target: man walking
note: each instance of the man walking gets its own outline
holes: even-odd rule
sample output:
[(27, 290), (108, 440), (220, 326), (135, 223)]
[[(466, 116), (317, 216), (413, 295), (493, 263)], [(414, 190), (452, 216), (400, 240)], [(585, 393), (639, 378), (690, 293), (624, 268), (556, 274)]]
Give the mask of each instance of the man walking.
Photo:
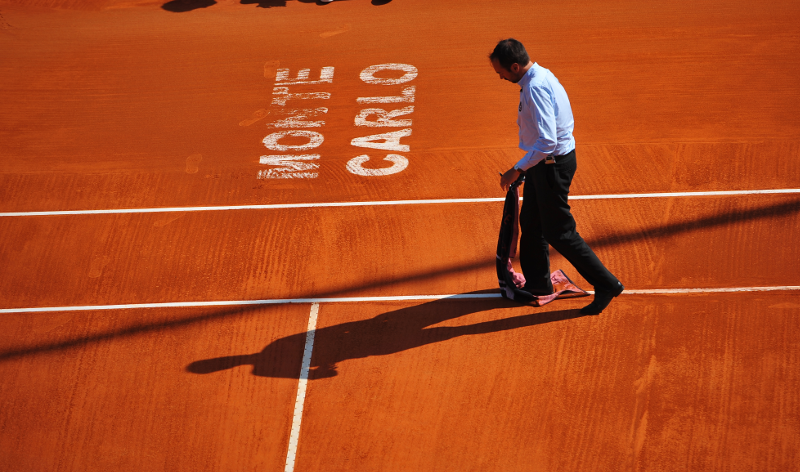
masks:
[(606, 268), (579, 234), (568, 204), (568, 195), (571, 182), (577, 167), (573, 133), (574, 123), (571, 108), (565, 89), (550, 71), (531, 61), (523, 45), (517, 40), (510, 38), (499, 42), (489, 57), (494, 69), (502, 79), (518, 84), (521, 88), (518, 112), (519, 146), (527, 154), (501, 177), (500, 184), (504, 192), (523, 172), (526, 178), (520, 217), (520, 265), (526, 280), (525, 290), (535, 295), (546, 295), (554, 292), (550, 277), (549, 244), (562, 254), (595, 289), (594, 301), (580, 310), (582, 314), (596, 315), (600, 313), (625, 289), (618, 279)]

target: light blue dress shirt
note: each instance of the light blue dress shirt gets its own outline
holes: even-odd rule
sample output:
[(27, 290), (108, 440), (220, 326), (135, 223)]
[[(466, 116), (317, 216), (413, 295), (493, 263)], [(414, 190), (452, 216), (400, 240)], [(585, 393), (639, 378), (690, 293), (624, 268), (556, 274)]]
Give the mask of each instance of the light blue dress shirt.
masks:
[(518, 83), (521, 87), (518, 118), (519, 132), (519, 147), (528, 152), (515, 166), (525, 171), (545, 159), (549, 155), (564, 155), (575, 149), (575, 141), (573, 136), (574, 122), (572, 111), (566, 91), (551, 71), (534, 63)]

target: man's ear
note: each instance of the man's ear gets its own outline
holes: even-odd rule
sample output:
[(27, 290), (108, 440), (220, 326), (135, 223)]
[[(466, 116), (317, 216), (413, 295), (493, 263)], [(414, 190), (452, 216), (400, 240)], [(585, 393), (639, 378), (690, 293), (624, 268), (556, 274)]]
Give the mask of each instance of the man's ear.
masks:
[(516, 74), (518, 74), (520, 69), (520, 65), (517, 63), (512, 63), (509, 70), (513, 73)]

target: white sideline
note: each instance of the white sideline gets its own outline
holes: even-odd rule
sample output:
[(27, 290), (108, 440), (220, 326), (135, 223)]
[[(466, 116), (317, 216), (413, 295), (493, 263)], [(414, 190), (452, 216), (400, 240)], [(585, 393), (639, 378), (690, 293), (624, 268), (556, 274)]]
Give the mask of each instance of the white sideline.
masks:
[(308, 322), (305, 346), (298, 386), (295, 404), (285, 467), (285, 472), (293, 472), (294, 468), (299, 440), (299, 436), (308, 378), (315, 335), (319, 305), (318, 303), (312, 303)]
[[(480, 198), (446, 199), (375, 201), (350, 202), (306, 203), (272, 204), (220, 206), (178, 207), (114, 209), (13, 212), (0, 212), (0, 217), (49, 216), (155, 213), (184, 212), (219, 211), (244, 210), (263, 210), (286, 209), (340, 207), (375, 206), (437, 204), (502, 202), (504, 198)], [(793, 194), (800, 193), (800, 189), (764, 189), (760, 190), (719, 191), (621, 194), (581, 195), (569, 196), (570, 200), (632, 199), (639, 198), (658, 198), (681, 197), (762, 195), (771, 194)]]
[[(53, 312), (90, 311), (162, 308), (213, 307), (293, 304), (312, 304), (352, 302), (408, 301), (425, 300), (435, 300), (447, 298), (456, 299), (482, 299), (501, 298), (500, 293), (480, 293), (476, 294), (411, 295), (407, 296), (340, 297), (248, 300), (216, 301), (173, 302), (109, 305), (97, 305), (50, 307), (12, 308), (0, 309), (0, 314)], [(697, 288), (649, 289), (626, 289), (622, 295), (651, 294), (731, 293), (746, 292), (800, 291), (800, 286), (766, 286), (762, 287)]]

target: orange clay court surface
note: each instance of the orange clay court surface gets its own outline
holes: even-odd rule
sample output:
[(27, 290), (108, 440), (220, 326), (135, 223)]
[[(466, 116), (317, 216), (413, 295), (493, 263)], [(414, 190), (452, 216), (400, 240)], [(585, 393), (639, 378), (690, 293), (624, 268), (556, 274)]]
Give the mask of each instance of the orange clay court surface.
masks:
[[(132, 0), (0, 0), (0, 471), (800, 471), (800, 9), (797, 0), (530, 1), (338, 0), (325, 6), (308, 0)], [(628, 290), (597, 317), (577, 313), (590, 299), (560, 300), (541, 308), (517, 305), (498, 297), (494, 251), (502, 208), (498, 174), (517, 162), (517, 87), (499, 80), (486, 57), (497, 41), (510, 36), (523, 41), (535, 62), (552, 70), (568, 91), (576, 121), (578, 169), (570, 197), (580, 232)], [(560, 255), (552, 254), (552, 269), (562, 269), (582, 288), (592, 289)]]

